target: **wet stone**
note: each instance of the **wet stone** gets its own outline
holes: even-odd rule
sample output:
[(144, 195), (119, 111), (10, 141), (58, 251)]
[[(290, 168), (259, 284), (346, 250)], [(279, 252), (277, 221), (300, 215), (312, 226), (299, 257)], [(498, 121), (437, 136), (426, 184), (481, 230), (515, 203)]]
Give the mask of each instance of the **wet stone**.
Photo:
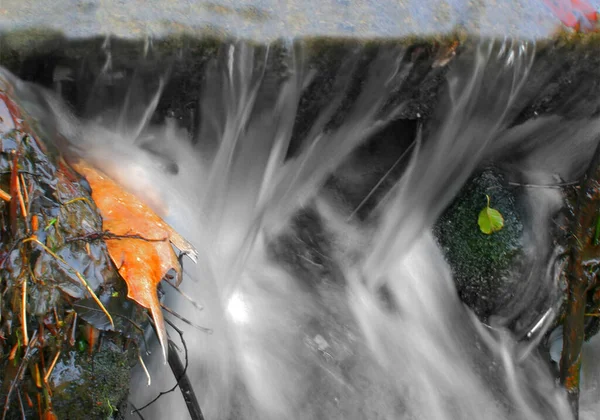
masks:
[[(472, 177), (435, 224), (434, 233), (451, 268), (459, 296), (481, 319), (485, 320), (497, 313), (504, 303), (510, 301), (515, 281), (519, 277), (515, 275), (523, 250), (522, 236), (523, 226), (514, 195), (506, 186), (501, 175), (491, 170), (486, 170)], [(487, 205), (486, 194), (491, 198), (490, 206), (500, 212), (504, 219), (504, 227), (499, 231), (489, 235), (482, 233), (478, 225), (478, 214)]]
[(335, 275), (336, 271), (331, 256), (331, 244), (324, 230), (323, 223), (317, 212), (310, 207), (300, 212), (293, 218), (290, 229), (270, 244), (269, 251), (273, 258), (278, 261), (292, 274), (303, 281), (310, 288), (316, 287), (324, 282), (340, 282), (340, 277)]
[(55, 386), (55, 401), (53, 408), (59, 419), (108, 418), (122, 418), (127, 404), (127, 397), (129, 392), (130, 370), (137, 361), (135, 349), (124, 351), (112, 342), (107, 340), (102, 343), (92, 357), (85, 351), (71, 351), (60, 360), (65, 369), (54, 373), (52, 379)]

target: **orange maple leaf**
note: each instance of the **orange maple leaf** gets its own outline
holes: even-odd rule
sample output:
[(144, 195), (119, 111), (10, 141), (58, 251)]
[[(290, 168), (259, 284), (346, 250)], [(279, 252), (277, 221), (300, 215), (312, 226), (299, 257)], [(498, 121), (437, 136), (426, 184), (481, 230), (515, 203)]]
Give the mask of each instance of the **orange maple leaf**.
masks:
[(134, 195), (124, 190), (105, 174), (81, 159), (75, 162), (70, 162), (72, 167), (86, 178), (92, 189), (92, 197), (103, 219), (104, 239), (111, 258), (128, 287), (128, 297), (150, 311), (155, 324), (158, 336), (166, 363), (167, 345), (167, 335), (160, 303), (157, 294), (157, 286), (171, 269), (177, 273), (177, 285), (180, 284), (182, 276), (180, 263), (171, 245), (172, 244), (195, 260), (197, 254), (193, 246), (177, 233), (161, 218)]

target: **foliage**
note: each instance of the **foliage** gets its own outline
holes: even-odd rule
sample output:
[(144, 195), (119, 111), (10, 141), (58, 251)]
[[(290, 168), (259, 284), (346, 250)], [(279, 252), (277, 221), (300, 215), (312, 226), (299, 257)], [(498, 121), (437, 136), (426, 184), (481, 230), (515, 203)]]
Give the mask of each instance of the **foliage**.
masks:
[(504, 220), (502, 215), (499, 211), (495, 209), (490, 207), (490, 199), (489, 195), (486, 195), (487, 200), (487, 204), (485, 208), (480, 211), (478, 218), (478, 222), (480, 230), (485, 234), (491, 234), (500, 231), (504, 226)]
[[(80, 160), (73, 165), (83, 173), (77, 173), (56, 148), (57, 139), (48, 135), (53, 132), (30, 118), (11, 95), (15, 92), (7, 80), (0, 80), (0, 136), (0, 418), (30, 417), (67, 418), (64, 413), (76, 412), (87, 413), (75, 418), (100, 418), (112, 415), (125, 399), (129, 386), (130, 369), (144, 344), (143, 331), (149, 310), (155, 322), (166, 360), (166, 336), (157, 289), (158, 283), (172, 271), (181, 280), (181, 267), (171, 243), (186, 253), (196, 255), (191, 245), (175, 232), (157, 215), (99, 171)], [(65, 365), (70, 363), (82, 374), (59, 380)]]

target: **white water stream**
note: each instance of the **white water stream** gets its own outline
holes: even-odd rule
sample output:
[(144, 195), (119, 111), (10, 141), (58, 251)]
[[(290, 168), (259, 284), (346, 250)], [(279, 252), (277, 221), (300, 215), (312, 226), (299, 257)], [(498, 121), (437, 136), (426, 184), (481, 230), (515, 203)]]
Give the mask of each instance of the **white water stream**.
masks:
[[(525, 235), (528, 264), (514, 301), (488, 329), (459, 301), (448, 265), (431, 233), (432, 225), (478, 166), (492, 159), (520, 181), (541, 184), (574, 179), (584, 171), (600, 120), (592, 118), (568, 121), (556, 116), (539, 117), (514, 127), (509, 126), (532, 96), (528, 78), (535, 63), (535, 45), (508, 41), (481, 43), (449, 65), (446, 88), (431, 119), (419, 130), (405, 159), (407, 169), (367, 222), (360, 222), (330, 188), (322, 188), (327, 179), (355, 149), (397, 117), (405, 104), (383, 107), (407, 70), (399, 65), (405, 51), (399, 48), (382, 49), (370, 64), (360, 93), (337, 129), (326, 125), (344, 96), (344, 75), (339, 74), (339, 87), (301, 143), (300, 151), (286, 159), (301, 93), (314, 75), (305, 66), (301, 47), (293, 48), (289, 58), (290, 77), (263, 97), (265, 50), (238, 43), (226, 47), (220, 61), (206, 74), (199, 138), (192, 142), (174, 121), (158, 128), (148, 123), (165, 83), (157, 83), (158, 90), (131, 97), (120, 107), (81, 124), (53, 105), (59, 130), (87, 157), (146, 200), (200, 250), (199, 264), (184, 261), (186, 276), (181, 289), (205, 308), (200, 312), (178, 294), (168, 293), (168, 304), (185, 317), (213, 330), (211, 335), (183, 325), (190, 354), (189, 374), (206, 419), (422, 419), (426, 420), (489, 419), (566, 420), (571, 416), (565, 397), (534, 347), (537, 342), (519, 341), (503, 326), (529, 306), (533, 307), (542, 290), (557, 295), (559, 285), (551, 269), (550, 217), (561, 207), (561, 196), (556, 189), (531, 189), (523, 193), (529, 220)], [(319, 215), (332, 250), (325, 258), (335, 270), (313, 289), (271, 255), (268, 245), (279, 235), (288, 232), (292, 216), (307, 208)], [(131, 400), (139, 407), (175, 382), (156, 350), (148, 361), (153, 385), (147, 388), (144, 374), (139, 370), (133, 379)], [(178, 392), (166, 395), (142, 413), (145, 419), (185, 419), (188, 413)], [(596, 364), (584, 361), (583, 419), (596, 418), (598, 373)], [(388, 300), (381, 299), (382, 287), (388, 291)], [(544, 310), (531, 315), (537, 320)]]

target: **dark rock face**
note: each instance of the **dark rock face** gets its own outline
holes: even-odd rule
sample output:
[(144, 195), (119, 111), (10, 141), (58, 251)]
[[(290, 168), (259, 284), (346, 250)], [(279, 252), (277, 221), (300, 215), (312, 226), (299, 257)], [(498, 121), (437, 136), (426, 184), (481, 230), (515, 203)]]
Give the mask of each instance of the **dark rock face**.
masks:
[(308, 209), (294, 217), (290, 231), (277, 238), (270, 246), (270, 250), (274, 258), (282, 263), (290, 272), (310, 285), (314, 286), (332, 276), (333, 269), (331, 259), (331, 247), (319, 216), (313, 209)]
[[(459, 296), (480, 317), (485, 319), (494, 314), (503, 303), (510, 300), (513, 283), (517, 277), (513, 275), (518, 266), (519, 259), (523, 250), (521, 239), (523, 224), (516, 206), (514, 194), (503, 184), (502, 176), (491, 170), (485, 170), (471, 179), (443, 214), (435, 226), (434, 232), (452, 269)], [(504, 226), (500, 231), (487, 235), (481, 232), (477, 223), (479, 212), (487, 205), (486, 194), (491, 198), (491, 207), (497, 209), (504, 216)]]

